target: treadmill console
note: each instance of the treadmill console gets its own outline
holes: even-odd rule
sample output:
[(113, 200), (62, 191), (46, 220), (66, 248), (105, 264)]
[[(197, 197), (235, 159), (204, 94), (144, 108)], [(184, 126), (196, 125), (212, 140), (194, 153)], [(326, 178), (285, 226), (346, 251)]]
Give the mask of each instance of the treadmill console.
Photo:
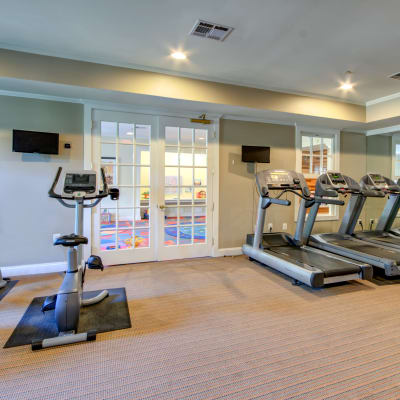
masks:
[(373, 173), (369, 174), (367, 174), (369, 182), (374, 188), (374, 189), (383, 190), (387, 189), (388, 187), (388, 185), (385, 179), (382, 175)]
[(256, 177), (256, 181), (260, 192), (264, 195), (270, 190), (283, 190), (288, 189), (296, 191), (301, 191), (304, 193), (308, 193), (308, 188), (303, 176), (303, 175), (294, 171), (286, 170), (270, 169), (272, 170), (265, 170), (257, 173)]
[(69, 172), (65, 174), (63, 186), (63, 196), (80, 197), (85, 197), (86, 195), (90, 195), (97, 194), (98, 190), (97, 185), (97, 176), (96, 172), (92, 171), (83, 171), (75, 173)]
[(327, 177), (330, 185), (335, 189), (344, 189), (348, 188), (348, 185), (345, 179), (341, 173), (339, 172), (327, 172)]

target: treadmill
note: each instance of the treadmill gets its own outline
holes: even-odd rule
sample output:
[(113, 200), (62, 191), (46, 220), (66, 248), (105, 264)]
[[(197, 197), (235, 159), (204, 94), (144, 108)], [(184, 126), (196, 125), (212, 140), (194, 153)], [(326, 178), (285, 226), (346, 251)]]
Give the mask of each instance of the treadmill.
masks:
[[(351, 194), (346, 210), (339, 229), (339, 233), (312, 234), (312, 229), (319, 209), (320, 203), (315, 203), (311, 208), (303, 234), (303, 239), (305, 243), (313, 247), (369, 264), (384, 270), (386, 276), (393, 276), (400, 275), (400, 251), (397, 251), (393, 248), (359, 239), (352, 235), (359, 216), (358, 210), (363, 201), (365, 200), (363, 192), (359, 184), (351, 178), (338, 172), (328, 172), (317, 178), (315, 194), (318, 197), (338, 197), (339, 194)], [(365, 192), (366, 195), (372, 195), (372, 193)], [(382, 197), (381, 193), (378, 197)]]
[[(252, 260), (258, 261), (293, 278), (295, 284), (303, 283), (314, 288), (320, 288), (326, 284), (357, 279), (371, 279), (373, 271), (371, 266), (363, 262), (359, 262), (304, 245), (302, 240), (306, 211), (316, 202), (331, 204), (344, 204), (342, 200), (311, 197), (309, 189), (302, 174), (293, 171), (283, 170), (263, 170), (256, 175), (256, 183), (260, 193), (256, 228), (255, 233), (247, 235), (247, 243), (242, 246), (243, 252)], [(295, 236), (285, 233), (263, 233), (267, 208), (274, 204), (285, 206), (289, 206), (292, 202), (279, 198), (288, 191), (302, 198), (299, 210)], [(280, 192), (274, 197), (270, 196), (273, 191)]]
[(385, 207), (378, 221), (376, 228), (376, 230), (391, 235), (389, 236), (400, 237), (400, 228), (392, 229), (392, 226), (398, 214), (400, 207), (400, 178), (396, 183), (391, 180), (389, 180), (386, 178), (389, 182), (390, 191), (388, 191), (388, 199), (386, 203)]
[(359, 209), (353, 211), (358, 214), (356, 215), (357, 220), (367, 197), (384, 197), (389, 196), (384, 209), (376, 227), (375, 230), (372, 230), (353, 233), (353, 236), (361, 240), (363, 240), (383, 246), (392, 248), (395, 250), (400, 251), (400, 236), (391, 233), (387, 226), (392, 225), (395, 217), (396, 217), (400, 204), (400, 188), (395, 182), (388, 178), (376, 173), (366, 175), (360, 180), (360, 185), (363, 192), (363, 199), (361, 200)]

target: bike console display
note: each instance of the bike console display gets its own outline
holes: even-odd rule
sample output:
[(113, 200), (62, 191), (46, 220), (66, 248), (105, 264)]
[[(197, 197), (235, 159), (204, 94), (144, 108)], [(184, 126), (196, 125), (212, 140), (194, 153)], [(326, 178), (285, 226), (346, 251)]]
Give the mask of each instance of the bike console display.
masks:
[[(64, 182), (63, 193), (65, 195), (70, 195), (76, 193), (92, 194), (96, 192), (97, 188), (97, 184), (96, 173), (91, 171), (81, 173), (66, 173)], [(74, 195), (77, 197), (84, 197), (82, 196), (78, 196)]]

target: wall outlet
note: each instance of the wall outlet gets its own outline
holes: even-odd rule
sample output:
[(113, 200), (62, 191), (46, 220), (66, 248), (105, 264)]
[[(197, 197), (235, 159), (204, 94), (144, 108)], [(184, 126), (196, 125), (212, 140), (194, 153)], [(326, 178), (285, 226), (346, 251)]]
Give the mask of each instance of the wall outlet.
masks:
[(357, 221), (359, 227), (363, 230), (364, 228), (362, 219), (358, 219), (358, 223)]
[(62, 235), (60, 233), (56, 233), (54, 234), (53, 235), (53, 243)]
[(287, 223), (283, 223), (282, 228), (283, 231), (286, 231), (287, 229)]
[(273, 228), (273, 224), (272, 223), (268, 223), (267, 228), (267, 232), (269, 232), (267, 233), (272, 232)]
[(375, 224), (375, 219), (370, 219), (370, 224)]

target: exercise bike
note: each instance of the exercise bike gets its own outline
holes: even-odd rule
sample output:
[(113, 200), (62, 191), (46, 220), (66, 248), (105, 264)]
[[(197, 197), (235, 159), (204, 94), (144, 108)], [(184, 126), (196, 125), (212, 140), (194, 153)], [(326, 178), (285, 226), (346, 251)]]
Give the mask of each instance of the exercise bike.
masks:
[[(86, 341), (92, 341), (96, 339), (96, 331), (77, 333), (80, 311), (81, 307), (97, 304), (108, 296), (108, 291), (104, 290), (94, 297), (86, 299), (82, 298), (84, 280), (86, 268), (103, 270), (103, 264), (100, 257), (91, 255), (87, 261), (83, 264), (82, 245), (88, 244), (88, 239), (83, 236), (83, 213), (85, 208), (94, 208), (106, 197), (110, 196), (111, 200), (117, 200), (119, 196), (119, 190), (115, 188), (108, 188), (104, 172), (101, 168), (102, 189), (99, 185), (97, 171), (63, 172), (60, 166), (49, 192), (49, 197), (57, 199), (64, 207), (75, 209), (75, 230), (73, 234), (61, 236), (56, 239), (53, 245), (60, 245), (68, 248), (68, 256), (67, 269), (62, 283), (56, 295), (47, 297), (42, 306), (42, 311), (55, 310), (55, 319), (59, 335), (52, 338), (32, 340), (32, 350), (38, 350), (44, 348)], [(62, 193), (58, 195), (55, 191), (62, 174)]]
[(0, 268), (0, 289), (4, 288), (7, 284), (7, 281), (2, 277), (2, 273)]

